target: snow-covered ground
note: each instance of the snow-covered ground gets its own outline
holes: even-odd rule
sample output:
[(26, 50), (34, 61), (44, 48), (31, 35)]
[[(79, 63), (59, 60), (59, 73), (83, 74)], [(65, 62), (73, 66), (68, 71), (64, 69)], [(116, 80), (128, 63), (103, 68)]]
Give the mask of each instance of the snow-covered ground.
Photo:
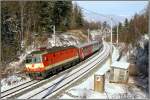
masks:
[[(110, 63), (110, 59), (108, 59), (104, 65), (100, 66), (99, 70), (98, 70), (92, 75), (85, 80), (81, 83), (80, 84), (73, 87), (67, 90), (59, 96), (59, 99), (86, 99), (84, 98), (91, 99), (123, 99), (127, 98), (129, 99), (133, 98), (138, 99), (142, 99), (146, 98), (146, 95), (140, 89), (133, 85), (121, 84), (113, 83), (109, 83), (109, 75), (110, 74), (106, 73), (109, 69)], [(104, 93), (101, 93), (94, 91), (94, 74), (102, 74), (105, 73), (105, 85), (104, 89), (105, 89)], [(118, 51), (115, 47), (112, 56), (112, 62), (116, 60), (117, 60), (118, 56), (119, 56)], [(120, 60), (124, 62), (126, 61), (126, 57), (124, 57)], [(130, 84), (130, 79), (129, 82)]]
[(1, 92), (2, 92), (11, 88), (15, 87), (19, 85), (27, 82), (30, 81), (30, 78), (29, 78), (25, 76), (24, 75), (24, 79), (22, 75), (21, 77), (16, 75), (15, 75), (13, 75), (7, 78), (2, 79), (1, 82)]
[(80, 40), (76, 37), (68, 33), (64, 33), (66, 34), (62, 34), (55, 36), (56, 43), (54, 43), (54, 35), (52, 35), (52, 38), (48, 38), (48, 47), (50, 48), (54, 46), (64, 46), (75, 45), (79, 45), (80, 44)]

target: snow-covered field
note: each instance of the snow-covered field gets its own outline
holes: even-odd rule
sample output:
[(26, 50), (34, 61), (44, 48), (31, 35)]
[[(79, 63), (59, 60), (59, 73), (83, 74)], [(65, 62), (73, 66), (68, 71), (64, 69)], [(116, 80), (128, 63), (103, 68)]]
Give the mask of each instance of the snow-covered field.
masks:
[[(145, 94), (140, 89), (133, 85), (122, 84), (110, 83), (109, 82), (109, 75), (110, 74), (106, 73), (109, 69), (110, 63), (109, 58), (104, 65), (100, 66), (101, 68), (95, 72), (95, 73), (85, 80), (80, 84), (73, 87), (67, 90), (59, 96), (59, 99), (86, 99), (84, 98), (91, 99), (127, 99), (125, 98), (132, 99), (142, 99), (147, 98)], [(105, 73), (105, 85), (104, 89), (105, 89), (104, 93), (101, 93), (94, 91), (94, 74), (98, 74), (99, 75), (103, 73)], [(112, 56), (112, 61), (113, 61), (117, 60), (118, 56), (119, 56), (118, 51), (115, 47)], [(126, 57), (124, 57), (120, 60), (124, 62), (126, 61)]]

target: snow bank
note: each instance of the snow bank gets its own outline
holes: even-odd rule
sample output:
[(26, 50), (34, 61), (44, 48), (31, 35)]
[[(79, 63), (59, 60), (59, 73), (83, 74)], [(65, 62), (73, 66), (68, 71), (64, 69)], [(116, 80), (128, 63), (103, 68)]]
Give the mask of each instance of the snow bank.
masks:
[(21, 76), (14, 75), (10, 76), (7, 78), (2, 79), (1, 82), (1, 91), (5, 91), (6, 90), (14, 87), (22, 83), (30, 80), (30, 78), (28, 78), (24, 76), (25, 77)]
[(119, 56), (119, 50), (115, 47), (113, 45), (113, 49), (112, 58), (112, 62), (117, 60), (117, 59)]
[[(94, 74), (92, 75), (87, 79), (85, 81), (84, 79), (82, 83), (74, 87), (73, 87), (66, 91), (67, 93), (66, 92), (64, 96), (63, 94), (60, 98), (61, 99), (70, 99), (70, 96), (69, 98), (68, 94), (73, 94), (71, 95), (70, 95), (72, 99), (74, 96), (74, 99), (81, 99), (85, 98), (90, 99), (101, 99), (99, 98), (103, 99), (107, 99), (107, 97), (106, 93), (101, 94), (92, 90), (94, 90)], [(105, 65), (100, 68), (97, 72), (94, 73), (97, 74), (101, 74), (102, 71), (104, 73), (109, 69), (110, 61), (108, 60)]]
[(10, 84), (17, 82), (21, 80), (21, 78), (14, 75), (13, 75), (9, 77), (1, 80), (1, 84), (2, 86)]
[(63, 96), (59, 99), (107, 99), (107, 97), (106, 93), (102, 94), (101, 94), (97, 92), (92, 91), (94, 90), (90, 90), (85, 88), (83, 89), (72, 89), (68, 91), (65, 92), (64, 96)]
[(80, 39), (79, 41), (78, 37), (76, 37), (68, 33), (63, 34), (57, 35), (55, 37), (56, 44), (54, 41), (54, 35), (52, 35), (52, 38), (48, 38), (48, 47), (50, 48), (54, 46), (65, 46), (76, 45), (80, 44)]

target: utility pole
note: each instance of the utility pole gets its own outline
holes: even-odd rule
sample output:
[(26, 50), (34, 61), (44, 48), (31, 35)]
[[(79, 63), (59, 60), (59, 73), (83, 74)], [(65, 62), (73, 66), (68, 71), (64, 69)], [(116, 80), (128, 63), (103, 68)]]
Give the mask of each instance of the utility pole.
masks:
[(20, 3), (21, 10), (20, 8), (21, 12), (21, 26), (20, 39), (20, 49), (19, 47), (20, 51), (22, 47), (21, 48), (22, 45), (21, 44), (23, 40), (24, 30), (24, 6), (25, 2), (23, 1), (18, 2)]
[(20, 1), (21, 9), (21, 41), (23, 39), (22, 34), (23, 36), (24, 29), (23, 31), (24, 19), (24, 1)]
[(110, 60), (110, 64), (112, 64), (112, 17), (110, 17), (111, 25), (111, 47), (110, 58), (111, 56)]
[(117, 26), (117, 47), (118, 45), (118, 24)]
[[(0, 66), (2, 69), (2, 58), (1, 60), (2, 56), (1, 54), (2, 52), (1, 53), (2, 49), (1, 51), (2, 47), (1, 35), (0, 36), (0, 49), (1, 47), (0, 52)], [(1, 28), (3, 27), (1, 27), (2, 23), (0, 26), (1, 31), (0, 29), (0, 34), (1, 34), (2, 30)], [(0, 23), (2, 19), (1, 20), (2, 17), (0, 15), (0, 20), (1, 18)], [(1, 7), (1, 3), (0, 2), (0, 8)], [(0, 9), (1, 12), (1, 8)]]
[(54, 42), (54, 46), (56, 46), (56, 36), (55, 25), (51, 25), (50, 27), (51, 27), (53, 31), (53, 36), (52, 34), (53, 38), (52, 36)]
[[(149, 26), (148, 30), (149, 32), (148, 32), (150, 35), (150, 20), (149, 20), (148, 28)], [(148, 10), (149, 14), (150, 14), (150, 10)], [(150, 6), (149, 7), (148, 5), (148, 9), (150, 9)], [(150, 4), (150, 3), (149, 1), (149, 6)], [(149, 19), (150, 19), (150, 17), (149, 15)]]
[(56, 34), (55, 29), (55, 25), (53, 25), (53, 29), (54, 37), (54, 46), (56, 46)]
[(90, 31), (88, 27), (88, 29), (88, 43), (90, 41), (89, 37)]

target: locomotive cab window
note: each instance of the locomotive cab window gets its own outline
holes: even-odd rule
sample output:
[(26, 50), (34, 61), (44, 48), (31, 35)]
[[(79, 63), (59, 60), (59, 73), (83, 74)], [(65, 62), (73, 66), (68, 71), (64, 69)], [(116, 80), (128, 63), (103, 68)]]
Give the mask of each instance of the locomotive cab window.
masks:
[(27, 58), (26, 61), (26, 63), (32, 63), (32, 58)]
[(40, 63), (41, 61), (41, 57), (37, 56), (37, 57), (32, 58), (32, 62), (35, 63)]

